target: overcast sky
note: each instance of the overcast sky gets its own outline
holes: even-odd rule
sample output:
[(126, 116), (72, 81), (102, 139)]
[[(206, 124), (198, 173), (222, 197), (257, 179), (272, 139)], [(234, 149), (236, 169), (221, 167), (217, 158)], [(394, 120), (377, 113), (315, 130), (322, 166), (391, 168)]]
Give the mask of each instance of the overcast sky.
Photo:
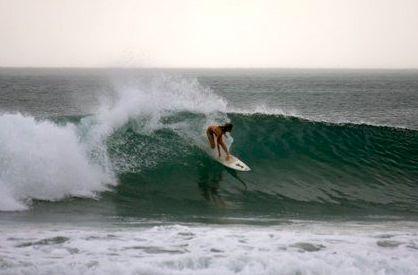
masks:
[(292, 67), (373, 68), (418, 68), (418, 0), (145, 0), (0, 0), (0, 66), (48, 67), (52, 66), (65, 67)]

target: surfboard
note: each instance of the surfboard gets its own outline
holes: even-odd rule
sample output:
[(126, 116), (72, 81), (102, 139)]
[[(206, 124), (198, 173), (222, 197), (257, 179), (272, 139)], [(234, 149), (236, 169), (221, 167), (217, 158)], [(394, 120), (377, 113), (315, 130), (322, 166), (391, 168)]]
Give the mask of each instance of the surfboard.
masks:
[(246, 164), (236, 157), (232, 155), (231, 154), (231, 158), (227, 161), (224, 156), (224, 158), (220, 158), (217, 156), (216, 155), (215, 160), (227, 167), (235, 170), (242, 171), (249, 171), (251, 170)]
[[(239, 171), (249, 171), (251, 170), (249, 166), (235, 156), (231, 155), (230, 159), (226, 161), (226, 155), (222, 148), (221, 149), (221, 155), (219, 158), (217, 147), (217, 142), (215, 138), (215, 148), (211, 150), (211, 154), (214, 159), (223, 165), (229, 168)], [(226, 143), (228, 148), (231, 147), (229, 146), (231, 145)]]

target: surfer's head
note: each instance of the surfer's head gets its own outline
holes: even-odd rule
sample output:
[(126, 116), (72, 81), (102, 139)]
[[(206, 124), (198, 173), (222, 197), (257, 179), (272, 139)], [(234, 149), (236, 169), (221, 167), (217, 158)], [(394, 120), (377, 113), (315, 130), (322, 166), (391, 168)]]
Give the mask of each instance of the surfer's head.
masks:
[(223, 133), (230, 132), (232, 131), (233, 126), (231, 123), (227, 123), (219, 127), (221, 128)]

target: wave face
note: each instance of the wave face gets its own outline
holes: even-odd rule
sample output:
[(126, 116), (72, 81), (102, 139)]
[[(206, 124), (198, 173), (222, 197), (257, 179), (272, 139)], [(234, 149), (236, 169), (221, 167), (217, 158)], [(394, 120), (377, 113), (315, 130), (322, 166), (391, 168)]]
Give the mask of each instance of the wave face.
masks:
[[(169, 129), (161, 129), (149, 135), (138, 133), (131, 124), (111, 137), (107, 142), (111, 157), (115, 160), (124, 159), (123, 165), (117, 166), (122, 185), (118, 189), (118, 197), (133, 200), (149, 200), (147, 205), (169, 211), (176, 209), (183, 211), (191, 207), (203, 212), (202, 197), (218, 206), (227, 207), (240, 211), (260, 212), (265, 214), (280, 213), (288, 213), (297, 215), (310, 214), (385, 214), (416, 213), (417, 200), (418, 158), (418, 132), (409, 130), (365, 125), (342, 124), (340, 125), (309, 121), (293, 117), (254, 114), (252, 115), (230, 114), (229, 117), (234, 125), (232, 152), (246, 162), (253, 170), (249, 173), (236, 173), (226, 170), (207, 155), (204, 149), (204, 137), (201, 143), (195, 143)], [(187, 117), (191, 121), (200, 117), (190, 113), (174, 116), (178, 119)], [(200, 196), (193, 194), (199, 185)]]
[[(71, 197), (84, 197), (95, 198), (101, 193), (100, 202), (115, 204), (119, 215), (142, 215), (162, 213), (169, 215), (185, 214), (220, 213), (225, 209), (230, 213), (258, 214), (263, 215), (287, 214), (296, 216), (313, 215), (416, 215), (418, 203), (418, 132), (413, 130), (365, 125), (324, 123), (283, 115), (247, 111), (227, 113), (228, 103), (195, 81), (163, 76), (141, 84), (118, 87), (117, 96), (101, 105), (93, 115), (78, 117), (62, 117), (51, 120), (39, 120), (19, 114), (0, 114), (0, 211), (27, 209), (32, 200), (56, 201)], [(236, 173), (225, 168), (210, 158), (207, 152), (208, 145), (204, 133), (207, 125), (229, 121), (234, 123), (232, 152), (252, 168), (250, 173)]]

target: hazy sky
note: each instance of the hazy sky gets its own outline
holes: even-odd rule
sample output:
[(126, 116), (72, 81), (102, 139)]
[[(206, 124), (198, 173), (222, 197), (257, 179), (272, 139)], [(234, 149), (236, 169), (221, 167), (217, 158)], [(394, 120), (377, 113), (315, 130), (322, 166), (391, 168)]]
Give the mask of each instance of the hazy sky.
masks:
[(146, 0), (0, 0), (0, 66), (11, 66), (108, 67), (297, 67), (418, 68), (418, 0)]

